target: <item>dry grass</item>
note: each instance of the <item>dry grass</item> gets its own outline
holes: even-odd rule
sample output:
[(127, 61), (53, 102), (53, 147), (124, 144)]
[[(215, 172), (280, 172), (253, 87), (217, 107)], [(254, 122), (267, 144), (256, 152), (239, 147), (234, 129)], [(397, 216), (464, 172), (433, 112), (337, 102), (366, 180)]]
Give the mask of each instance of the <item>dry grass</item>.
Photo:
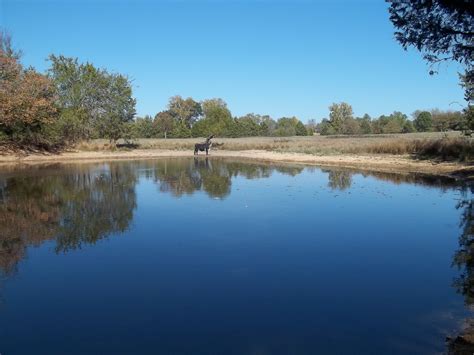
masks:
[[(397, 134), (383, 135), (345, 136), (281, 137), (283, 138), (271, 137), (221, 138), (214, 138), (214, 149), (235, 151), (250, 150), (260, 150), (289, 153), (288, 152), (318, 155), (334, 155), (343, 154), (366, 155), (382, 154), (399, 155), (412, 155), (419, 158), (438, 158), (444, 160), (451, 160), (470, 161), (474, 160), (474, 149), (473, 142), (470, 138), (462, 137), (459, 132), (439, 133), (434, 132), (430, 133)], [(135, 141), (140, 149), (192, 150), (195, 143), (202, 142), (203, 138), (191, 138), (187, 139), (139, 139)], [(76, 148), (85, 151), (92, 151), (111, 150), (110, 146), (106, 140), (96, 140), (79, 144)]]

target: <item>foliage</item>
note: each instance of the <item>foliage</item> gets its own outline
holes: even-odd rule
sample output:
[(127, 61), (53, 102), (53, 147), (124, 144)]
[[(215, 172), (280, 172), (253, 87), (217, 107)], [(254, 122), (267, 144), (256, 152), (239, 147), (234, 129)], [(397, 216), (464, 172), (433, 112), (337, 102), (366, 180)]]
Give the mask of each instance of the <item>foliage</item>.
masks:
[(135, 114), (136, 101), (132, 96), (132, 86), (130, 80), (124, 75), (109, 72), (104, 69), (99, 69), (87, 62), (83, 64), (78, 62), (77, 58), (50, 55), (51, 68), (47, 72), (56, 85), (58, 96), (58, 104), (61, 109), (60, 122), (65, 141), (75, 142), (81, 139), (88, 139), (96, 137), (106, 137), (113, 143), (126, 134), (128, 123), (132, 121)]
[[(471, 1), (459, 0), (433, 0), (429, 1), (409, 0), (404, 1), (388, 0), (390, 4), (389, 11), (391, 20), (397, 30), (395, 36), (398, 42), (406, 49), (412, 46), (422, 53), (425, 60), (433, 65), (440, 62), (450, 60), (456, 61), (464, 67), (465, 73), (462, 78), (466, 91), (466, 100), (469, 102), (473, 100), (472, 91), (474, 73), (473, 68), (473, 46), (472, 41), (474, 33), (474, 8)], [(430, 73), (434, 73), (433, 69)]]
[(342, 102), (338, 104), (334, 102), (329, 108), (330, 113), (329, 117), (329, 121), (333, 128), (335, 133), (339, 134), (343, 133), (344, 129), (344, 124), (349, 120), (353, 118), (353, 113), (352, 108), (348, 103)]
[(402, 132), (405, 133), (411, 133), (416, 132), (415, 126), (414, 125), (412, 121), (408, 120), (406, 120), (403, 126)]
[(432, 117), (431, 113), (427, 111), (421, 111), (416, 117), (413, 122), (416, 129), (416, 130), (421, 132), (426, 131), (430, 131), (432, 127), (433, 124)]
[(161, 111), (156, 115), (153, 123), (154, 127), (154, 132), (158, 135), (156, 136), (161, 136), (161, 135), (166, 139), (168, 135), (175, 127), (175, 121), (172, 115), (169, 111)]
[(202, 106), (203, 118), (198, 122), (197, 122), (193, 128), (193, 136), (198, 137), (213, 135), (223, 137), (228, 137), (232, 136), (234, 122), (230, 110), (229, 110), (225, 101), (219, 98), (215, 98), (202, 101)]
[(360, 134), (371, 134), (372, 132), (372, 126), (371, 117), (367, 114), (363, 114), (365, 115), (361, 118), (357, 118), (356, 120), (358, 121), (359, 126), (359, 130)]
[(32, 68), (24, 69), (19, 61), (20, 54), (12, 49), (10, 38), (7, 34), (0, 32), (0, 131), (4, 141), (24, 147), (50, 148), (58, 144), (50, 129), (48, 135), (43, 134), (49, 127), (54, 124), (57, 116), (56, 99), (54, 86), (48, 78), (38, 73)]
[(178, 95), (170, 98), (169, 100), (168, 109), (169, 113), (173, 116), (178, 123), (185, 126), (190, 129), (193, 125), (199, 118), (202, 114), (202, 109), (201, 104), (195, 101), (191, 98), (184, 99)]

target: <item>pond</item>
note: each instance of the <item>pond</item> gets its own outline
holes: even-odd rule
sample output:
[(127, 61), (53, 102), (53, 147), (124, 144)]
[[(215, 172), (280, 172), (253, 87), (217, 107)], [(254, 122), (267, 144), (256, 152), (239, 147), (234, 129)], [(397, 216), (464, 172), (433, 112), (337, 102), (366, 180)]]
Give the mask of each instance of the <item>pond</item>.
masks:
[(168, 354), (268, 354), (362, 353), (382, 354), (431, 353), (447, 351), (446, 336), (457, 334), (468, 317), (473, 298), (472, 224), (472, 200), (470, 188), (449, 180), (426, 176), (371, 173), (290, 165), (279, 165), (201, 157), (196, 159), (172, 159), (24, 166), (0, 169), (0, 354), (91, 354), (95, 353)]

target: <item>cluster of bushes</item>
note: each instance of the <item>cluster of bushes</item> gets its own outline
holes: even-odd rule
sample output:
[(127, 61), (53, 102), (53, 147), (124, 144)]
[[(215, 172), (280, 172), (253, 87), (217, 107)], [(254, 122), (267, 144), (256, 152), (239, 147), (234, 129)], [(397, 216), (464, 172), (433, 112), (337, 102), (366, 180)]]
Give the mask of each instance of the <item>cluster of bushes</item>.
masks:
[(95, 138), (108, 138), (112, 143), (127, 134), (128, 126), (133, 120), (135, 113), (135, 100), (132, 96), (131, 82), (127, 77), (96, 68), (91, 63), (79, 64), (77, 59), (51, 55), (49, 59), (51, 65), (45, 75), (37, 72), (32, 68), (24, 68), (19, 61), (21, 54), (12, 48), (10, 37), (0, 31), (0, 144), (23, 149), (57, 149), (81, 140)]
[(401, 133), (422, 132), (472, 129), (472, 121), (469, 117), (472, 112), (469, 106), (464, 112), (456, 111), (441, 111), (437, 109), (429, 111), (415, 111), (413, 114), (413, 120), (408, 119), (408, 116), (400, 112), (396, 111), (387, 116), (383, 115), (376, 119), (372, 119), (367, 113), (362, 117), (353, 117), (352, 107), (348, 104), (343, 102), (338, 104), (336, 103), (329, 107), (330, 114), (328, 119), (324, 119), (317, 125), (313, 122), (309, 122), (320, 134), (324, 135), (345, 134), (349, 135), (370, 134), (382, 134)]
[(267, 115), (248, 114), (241, 117), (233, 117), (224, 100), (217, 98), (198, 102), (190, 98), (185, 99), (180, 96), (170, 97), (167, 110), (159, 112), (154, 118), (150, 116), (138, 117), (130, 128), (131, 136), (139, 138), (177, 138), (200, 137), (208, 136), (212, 134), (221, 137), (275, 136), (303, 136), (312, 134), (312, 131), (307, 129), (303, 123), (295, 117), (283, 117), (276, 121)]

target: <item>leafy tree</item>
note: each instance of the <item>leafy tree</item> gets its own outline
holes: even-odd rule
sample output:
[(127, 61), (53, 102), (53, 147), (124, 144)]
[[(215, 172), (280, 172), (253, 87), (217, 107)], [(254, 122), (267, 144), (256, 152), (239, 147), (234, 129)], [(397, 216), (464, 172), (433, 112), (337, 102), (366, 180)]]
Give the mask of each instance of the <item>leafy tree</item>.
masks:
[(267, 115), (263, 115), (261, 118), (260, 126), (261, 134), (264, 136), (273, 136), (277, 125), (276, 121), (271, 118), (271, 117)]
[(415, 127), (417, 131), (422, 132), (430, 131), (432, 127), (432, 118), (431, 113), (427, 111), (422, 111), (424, 112), (419, 113), (413, 122)]
[[(404, 49), (413, 46), (422, 53), (424, 58), (432, 65), (444, 61), (452, 60), (458, 62), (464, 67), (465, 73), (462, 78), (466, 88), (466, 100), (473, 101), (472, 90), (474, 79), (473, 63), (474, 7), (471, 1), (461, 0), (409, 0), (403, 1), (387, 0), (390, 4), (389, 11), (391, 20), (397, 30), (394, 35)], [(429, 73), (434, 74), (433, 69)]]
[(226, 104), (223, 100), (219, 98), (204, 100), (202, 103), (203, 118), (195, 124), (198, 125), (197, 129), (193, 130), (193, 136), (207, 136), (213, 134), (217, 136), (230, 136), (232, 132), (234, 122), (231, 113)]
[(146, 117), (137, 117), (134, 123), (134, 130), (133, 135), (138, 138), (152, 138), (157, 136), (157, 130), (152, 117), (148, 115), (144, 116)]
[(169, 99), (168, 110), (170, 114), (174, 117), (177, 122), (182, 124), (186, 126), (187, 128), (191, 128), (193, 124), (197, 121), (202, 114), (202, 108), (200, 103), (195, 101), (191, 98), (184, 99), (178, 95), (172, 97)]
[(276, 128), (275, 133), (276, 136), (295, 136), (296, 134), (296, 126), (299, 120), (295, 117), (283, 117), (279, 119), (278, 119)]
[(298, 136), (307, 136), (308, 134), (308, 132), (305, 126), (302, 122), (298, 120), (298, 121), (295, 128), (296, 134)]
[(31, 68), (24, 70), (19, 61), (20, 53), (15, 51), (11, 46), (11, 39), (6, 33), (0, 32), (0, 131), (6, 140), (11, 144), (18, 144), (23, 147), (34, 146), (44, 148), (49, 148), (60, 143), (54, 135), (47, 133), (54, 133), (48, 128), (56, 122), (57, 116), (57, 109), (55, 105), (56, 98), (54, 85), (48, 78)]
[(155, 117), (154, 121), (154, 125), (156, 129), (156, 131), (162, 134), (166, 140), (168, 134), (175, 128), (176, 123), (172, 115), (169, 111), (163, 111), (158, 113)]
[(234, 129), (234, 133), (231, 135), (234, 137), (257, 136), (260, 136), (262, 132), (261, 121), (261, 117), (252, 113), (243, 116), (235, 119)]
[(338, 104), (334, 102), (329, 108), (330, 112), (330, 116), (329, 121), (332, 126), (334, 130), (338, 134), (343, 133), (343, 126), (345, 121), (353, 118), (353, 113), (352, 108), (348, 103), (342, 102)]
[(363, 114), (365, 115), (361, 118), (357, 118), (357, 120), (359, 124), (360, 133), (363, 134), (371, 134), (372, 132), (371, 117), (367, 114)]
[(183, 122), (179, 122), (177, 123), (176, 123), (173, 129), (170, 134), (172, 138), (188, 138), (192, 137), (192, 130)]
[(321, 135), (332, 135), (336, 134), (336, 132), (331, 122), (327, 119), (325, 117), (319, 125), (319, 131)]
[(82, 139), (101, 137), (108, 138), (113, 144), (125, 134), (135, 114), (135, 100), (132, 96), (132, 88), (130, 80), (121, 74), (110, 73), (104, 69), (98, 69), (90, 63), (79, 63), (77, 58), (50, 55), (51, 68), (47, 72), (55, 83), (58, 94), (58, 104), (61, 109), (61, 116), (62, 130), (68, 134), (66, 139), (73, 142)]
[(306, 127), (308, 135), (312, 135), (316, 132), (317, 128), (317, 124), (315, 119), (309, 119), (306, 125)]
[(132, 88), (129, 79), (120, 74), (108, 74), (101, 78), (101, 91), (103, 94), (103, 98), (100, 103), (103, 111), (95, 125), (98, 132), (101, 132), (101, 136), (108, 139), (112, 144), (116, 144), (117, 140), (123, 137), (127, 132), (127, 123), (132, 122), (135, 114), (135, 109), (136, 101), (132, 96)]
[(407, 119), (403, 126), (402, 132), (405, 133), (411, 133), (416, 132), (415, 126), (414, 126), (412, 121), (408, 120)]

